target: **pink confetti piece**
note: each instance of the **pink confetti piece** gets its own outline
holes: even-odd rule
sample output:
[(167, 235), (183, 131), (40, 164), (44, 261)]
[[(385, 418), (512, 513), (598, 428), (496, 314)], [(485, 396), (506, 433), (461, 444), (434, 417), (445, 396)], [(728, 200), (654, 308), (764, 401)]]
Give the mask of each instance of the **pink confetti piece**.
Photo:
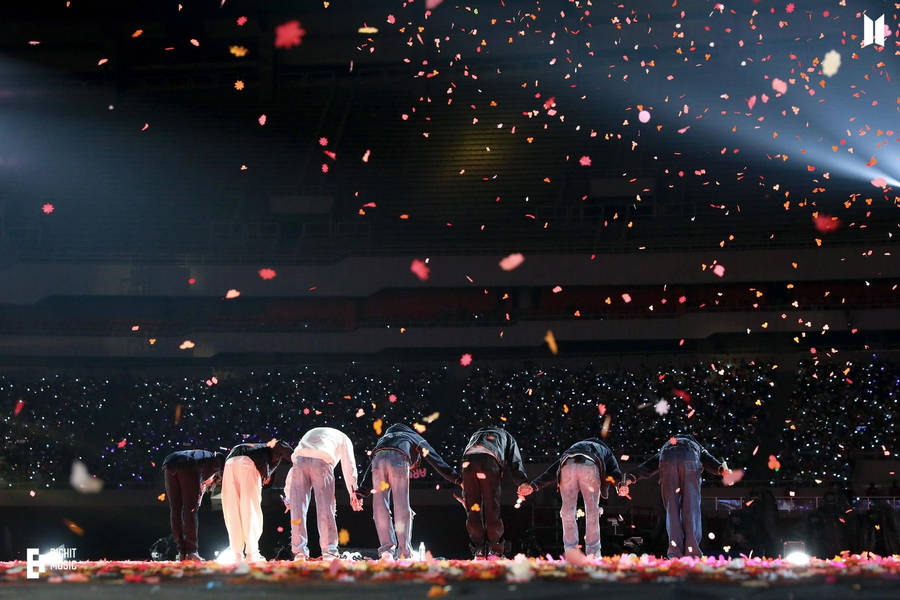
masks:
[(200, 44), (198, 40), (196, 39), (190, 39), (190, 43), (194, 46), (198, 48)]
[(730, 487), (742, 480), (745, 473), (743, 469), (736, 469), (724, 474), (723, 477), (723, 484)]
[(258, 272), (259, 277), (264, 280), (270, 280), (276, 277), (277, 274), (275, 270), (270, 268), (261, 268)]
[(879, 188), (883, 188), (887, 186), (886, 178), (882, 177), (878, 177), (874, 179), (872, 179), (870, 183), (874, 186)]
[(579, 164), (584, 167), (588, 167), (591, 166), (591, 159), (589, 156), (585, 155), (581, 156), (579, 160)]
[(472, 355), (469, 353), (465, 353), (459, 358), (460, 365), (465, 366), (469, 366), (472, 362)]
[(629, 303), (632, 301), (632, 297), (628, 293), (624, 293), (620, 295), (622, 299), (625, 303)]
[(277, 48), (287, 49), (301, 45), (303, 38), (306, 33), (298, 20), (291, 20), (277, 26), (275, 30), (275, 39), (274, 46)]
[(370, 156), (371, 150), (367, 149), (363, 155), (361, 160), (365, 163), (368, 163)]
[(840, 227), (841, 223), (840, 219), (823, 213), (817, 213), (813, 218), (814, 226), (819, 232), (826, 233), (834, 231)]
[(430, 269), (426, 263), (418, 259), (414, 259), (410, 266), (410, 270), (422, 281), (428, 281), (430, 274)]
[(781, 94), (785, 94), (787, 90), (787, 83), (780, 79), (776, 78), (772, 80), (772, 89)]
[(183, 350), (195, 348), (195, 343), (190, 340), (185, 340), (179, 345), (179, 349)]
[(23, 409), (25, 404), (23, 400), (22, 399), (18, 399), (14, 408), (14, 415), (17, 416), (21, 413)]
[(261, 114), (258, 119), (258, 122), (260, 126), (264, 126), (265, 125), (267, 121), (267, 117), (265, 114)]
[(525, 259), (522, 253), (513, 253), (502, 259), (499, 263), (499, 265), (503, 271), (511, 271), (517, 268), (523, 263)]
[(752, 110), (757, 100), (757, 96), (753, 94), (747, 101), (749, 110)]
[(49, 203), (45, 203), (42, 207), (42, 209), (41, 209), (43, 213), (48, 215), (54, 212), (55, 208), (53, 204)]
[(240, 291), (239, 291), (235, 289), (229, 289), (226, 293), (225, 298), (228, 299), (233, 299), (238, 297), (241, 295)]
[(97, 65), (100, 66), (107, 63), (108, 62), (108, 58), (102, 58), (98, 61)]
[(712, 269), (713, 273), (719, 277), (723, 277), (725, 273), (725, 268), (724, 266), (720, 264), (715, 264)]
[(239, 16), (236, 20), (236, 24), (239, 26), (243, 26), (248, 22), (248, 18), (245, 16)]
[(649, 122), (651, 118), (651, 114), (649, 111), (645, 110), (641, 110), (638, 115), (638, 119), (641, 123), (645, 123)]
[(557, 285), (552, 290), (553, 293), (555, 294), (559, 293), (563, 291), (563, 289), (561, 286)]

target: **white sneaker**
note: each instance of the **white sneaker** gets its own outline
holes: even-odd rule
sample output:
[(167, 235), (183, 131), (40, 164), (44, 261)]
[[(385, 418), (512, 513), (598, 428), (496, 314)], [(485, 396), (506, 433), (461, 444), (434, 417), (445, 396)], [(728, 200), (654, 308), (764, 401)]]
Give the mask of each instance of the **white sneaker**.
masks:
[(296, 561), (305, 561), (309, 560), (309, 556), (302, 554), (295, 554), (293, 560)]
[(385, 551), (381, 553), (380, 557), (382, 561), (388, 562), (392, 562), (395, 560), (392, 552), (388, 551)]
[(266, 562), (267, 560), (265, 557), (258, 553), (248, 556), (247, 561), (252, 563), (255, 562)]

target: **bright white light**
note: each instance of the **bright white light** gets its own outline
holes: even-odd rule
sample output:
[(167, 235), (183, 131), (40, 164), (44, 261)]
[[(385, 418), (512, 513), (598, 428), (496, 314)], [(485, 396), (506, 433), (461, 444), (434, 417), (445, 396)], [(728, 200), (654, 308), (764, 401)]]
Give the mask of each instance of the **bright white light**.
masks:
[(61, 563), (62, 559), (60, 554), (58, 550), (54, 549), (44, 554), (40, 554), (39, 557), (40, 564), (45, 565), (55, 565)]
[(219, 551), (215, 552), (216, 562), (223, 565), (235, 564), (236, 560), (235, 556), (230, 547)]
[(810, 557), (807, 553), (800, 551), (795, 551), (790, 553), (785, 557), (785, 561), (793, 565), (798, 566), (804, 566), (810, 564)]

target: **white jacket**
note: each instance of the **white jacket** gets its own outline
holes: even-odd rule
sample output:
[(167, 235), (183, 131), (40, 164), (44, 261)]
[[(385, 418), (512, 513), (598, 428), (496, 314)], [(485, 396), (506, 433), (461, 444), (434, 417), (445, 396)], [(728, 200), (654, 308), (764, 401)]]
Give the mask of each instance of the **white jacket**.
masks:
[(292, 454), (292, 462), (296, 463), (298, 457), (311, 457), (323, 460), (334, 468), (340, 462), (348, 492), (352, 494), (357, 488), (357, 469), (352, 442), (347, 435), (336, 429), (325, 427), (318, 427), (310, 430), (303, 436)]

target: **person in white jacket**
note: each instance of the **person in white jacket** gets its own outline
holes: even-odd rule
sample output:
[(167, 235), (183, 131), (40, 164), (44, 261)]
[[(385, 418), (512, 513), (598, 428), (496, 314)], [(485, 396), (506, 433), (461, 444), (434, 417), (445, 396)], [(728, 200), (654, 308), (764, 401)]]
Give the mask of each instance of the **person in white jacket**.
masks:
[(309, 559), (307, 524), (306, 519), (311, 496), (315, 494), (319, 539), (323, 560), (338, 557), (338, 532), (335, 515), (336, 511), (334, 468), (340, 463), (353, 510), (362, 511), (362, 500), (357, 494), (357, 469), (352, 442), (348, 436), (336, 429), (324, 427), (310, 429), (302, 438), (292, 454), (293, 467), (289, 471), (285, 484), (286, 499), (291, 515), (291, 546), (296, 561)]

